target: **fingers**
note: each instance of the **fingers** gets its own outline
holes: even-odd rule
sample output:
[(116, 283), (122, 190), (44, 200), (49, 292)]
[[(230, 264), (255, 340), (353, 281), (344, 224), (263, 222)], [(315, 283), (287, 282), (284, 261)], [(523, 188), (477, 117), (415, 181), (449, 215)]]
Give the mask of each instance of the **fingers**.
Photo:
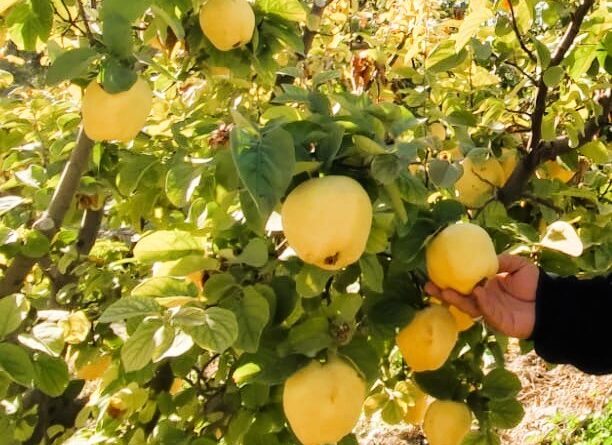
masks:
[(428, 282), (425, 286), (424, 289), (428, 294), (441, 300), (446, 303), (457, 307), (457, 308), (473, 317), (479, 317), (481, 314), (473, 298), (461, 294), (451, 289), (441, 289), (432, 282)]
[(437, 296), (445, 302), (454, 306), (473, 317), (479, 317), (481, 313), (474, 299), (469, 296), (463, 295), (451, 289), (443, 289)]
[(441, 289), (432, 282), (427, 282), (424, 287), (425, 292), (429, 295), (435, 296), (441, 293)]
[(525, 267), (527, 267), (534, 264), (526, 258), (517, 255), (505, 254), (501, 254), (498, 256), (499, 266), (499, 273), (506, 272), (512, 274), (516, 272)]

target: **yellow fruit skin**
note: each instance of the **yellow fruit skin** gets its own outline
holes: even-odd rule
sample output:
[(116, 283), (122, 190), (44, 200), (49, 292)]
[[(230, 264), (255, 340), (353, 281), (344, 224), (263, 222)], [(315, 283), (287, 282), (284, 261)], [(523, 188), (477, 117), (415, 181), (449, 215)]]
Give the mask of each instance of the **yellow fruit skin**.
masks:
[(221, 51), (228, 51), (239, 47), (249, 42), (252, 38), (255, 27), (255, 16), (251, 5), (245, 0), (209, 0), (201, 7), (199, 18), (202, 31), (215, 47)]
[(77, 370), (76, 373), (77, 378), (89, 381), (98, 379), (102, 377), (102, 376), (108, 368), (112, 360), (111, 356), (108, 355), (106, 356), (99, 357), (88, 363)]
[(414, 397), (414, 405), (408, 408), (406, 415), (404, 419), (406, 422), (415, 425), (421, 425), (424, 419), (425, 413), (427, 409), (428, 405), (428, 395), (419, 388), (417, 386)]
[(499, 264), (493, 243), (487, 232), (479, 226), (469, 223), (457, 223), (446, 228), (437, 235), (428, 245), (426, 249), (426, 262), (429, 279), (442, 289), (451, 288), (463, 294), (470, 294), (475, 286), (483, 279), (492, 277), (498, 272)]
[(396, 342), (408, 366), (415, 372), (432, 371), (438, 369), (445, 363), (456, 343), (458, 336), (458, 330), (453, 317), (447, 308), (439, 305), (434, 305), (418, 312), (410, 323), (397, 334)]
[[(459, 331), (462, 332), (470, 328), (474, 323), (474, 321), (470, 315), (462, 311), (456, 307), (452, 305), (448, 305), (447, 307), (454, 319), (456, 324)], [(442, 304), (441, 300), (431, 297), (430, 301), (435, 304)]]
[(466, 404), (458, 402), (437, 400), (430, 404), (424, 417), (423, 428), (424, 433), (428, 441), (429, 445), (459, 445), (470, 430), (472, 419), (471, 413)]
[(153, 97), (151, 89), (145, 80), (139, 78), (129, 90), (115, 94), (110, 94), (105, 91), (96, 80), (91, 82), (85, 91), (82, 103), (83, 124), (85, 132), (89, 138), (95, 141), (102, 141), (115, 140), (123, 142), (127, 142), (133, 139), (143, 127), (151, 110)]
[(468, 207), (478, 207), (484, 204), (487, 200), (493, 196), (494, 187), (501, 187), (504, 182), (504, 172), (501, 165), (497, 159), (491, 158), (483, 162), (475, 163), (471, 158), (466, 158), (461, 162), (464, 172), (460, 179), (456, 182), (455, 187), (458, 200)]
[(324, 364), (314, 361), (291, 376), (285, 383), (283, 395), (283, 407), (285, 415), (294, 433), (303, 445), (319, 445), (335, 443), (351, 432), (358, 421), (366, 395), (366, 384), (353, 367), (346, 362), (336, 357)]
[(368, 194), (357, 181), (345, 176), (328, 176), (309, 180), (301, 184), (292, 191), (283, 204), (281, 214), (284, 233), (289, 244), (304, 262), (329, 270), (338, 270), (358, 260), (364, 251), (371, 228), (372, 218), (372, 206)]

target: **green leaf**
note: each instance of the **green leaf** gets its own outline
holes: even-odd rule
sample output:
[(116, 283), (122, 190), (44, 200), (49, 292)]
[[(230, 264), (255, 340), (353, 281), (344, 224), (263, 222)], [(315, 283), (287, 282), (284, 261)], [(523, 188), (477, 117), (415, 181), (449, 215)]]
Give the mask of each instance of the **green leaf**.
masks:
[(392, 154), (384, 154), (375, 157), (372, 162), (371, 169), (372, 177), (382, 184), (390, 184), (396, 179), (405, 168), (396, 155)]
[(194, 284), (181, 278), (167, 277), (154, 277), (144, 281), (134, 288), (131, 293), (132, 297), (145, 297), (152, 298), (175, 297), (196, 297), (198, 294), (198, 289)]
[(371, 139), (365, 136), (359, 135), (353, 135), (353, 141), (356, 148), (360, 151), (366, 154), (375, 155), (387, 154), (388, 153), (382, 145)]
[(139, 317), (158, 314), (162, 308), (153, 299), (146, 297), (127, 297), (119, 300), (111, 305), (103, 312), (98, 321), (102, 323), (110, 323), (135, 317)]
[(414, 380), (421, 389), (435, 398), (445, 400), (450, 400), (461, 385), (455, 370), (446, 364), (445, 366), (437, 370), (417, 373), (414, 374)]
[[(134, 70), (112, 55), (108, 55), (104, 60), (101, 65), (100, 79), (103, 89), (110, 94), (116, 94), (128, 90), (134, 85), (137, 80), (137, 75)], [(143, 174), (147, 171), (141, 163), (137, 168), (139, 173)]]
[(248, 431), (255, 419), (253, 412), (242, 407), (238, 412), (233, 415), (229, 423), (228, 428), (224, 436), (224, 441), (229, 444), (241, 444), (244, 436)]
[(279, 357), (278, 352), (274, 349), (261, 348), (254, 354), (242, 354), (237, 365), (232, 377), (237, 385), (241, 386), (245, 384), (256, 383), (261, 383), (269, 385), (277, 385), (285, 382), (287, 378), (295, 372), (300, 366), (304, 364), (304, 358), (297, 355), (291, 355), (284, 357)]
[(32, 328), (31, 334), (20, 334), (18, 337), (20, 343), (32, 349), (37, 350), (56, 357), (60, 355), (64, 348), (64, 330), (58, 324), (51, 322), (43, 322), (36, 325)]
[(568, 73), (572, 79), (579, 80), (589, 69), (597, 56), (597, 45), (593, 44), (586, 44), (582, 45), (577, 45), (573, 52), (568, 56), (564, 62), (564, 64), (568, 65)]
[(362, 336), (356, 336), (348, 345), (341, 347), (338, 351), (339, 354), (350, 360), (365, 377), (369, 384), (373, 384), (375, 380), (379, 377), (379, 358), (376, 351), (366, 337)]
[(159, 5), (153, 5), (152, 10), (156, 18), (161, 19), (166, 25), (170, 27), (178, 39), (180, 40), (184, 39), (185, 35), (185, 31), (180, 19), (176, 15), (176, 8), (172, 7), (175, 5), (169, 5), (165, 3)]
[(221, 273), (210, 276), (204, 285), (203, 292), (207, 300), (208, 304), (214, 304), (225, 298), (230, 296), (239, 290), (239, 286), (234, 277), (229, 273)]
[(151, 0), (131, 0), (127, 2), (124, 0), (104, 0), (102, 5), (101, 16), (103, 20), (106, 20), (107, 15), (111, 15), (116, 14), (121, 16), (128, 21), (132, 22), (141, 17), (150, 6), (151, 4)]
[(262, 267), (268, 262), (268, 246), (265, 240), (258, 238), (253, 238), (249, 242), (242, 252), (235, 258), (231, 261), (237, 263), (243, 263), (255, 267)]
[(489, 418), (492, 426), (503, 429), (510, 429), (515, 427), (520, 423), (524, 416), (524, 409), (521, 403), (515, 399), (509, 399), (507, 400), (493, 400), (488, 403), (488, 407), (490, 411)]
[(543, 68), (547, 68), (549, 64), (551, 59), (551, 55), (549, 50), (547, 46), (540, 42), (537, 38), (532, 39), (536, 49), (536, 53), (539, 63)]
[(30, 258), (39, 258), (43, 256), (49, 252), (50, 246), (50, 242), (48, 238), (42, 233), (36, 230), (29, 230), (24, 238), (24, 243), (21, 248), (21, 253), (26, 256)]
[(192, 164), (180, 162), (175, 164), (170, 167), (166, 176), (165, 187), (165, 192), (168, 199), (173, 205), (180, 208), (189, 204), (195, 191), (201, 180), (201, 169), (195, 168)]
[(585, 156), (595, 163), (600, 164), (605, 164), (610, 162), (611, 154), (611, 150), (600, 140), (596, 140), (589, 142), (579, 148), (578, 151)]
[(36, 388), (48, 395), (52, 397), (58, 397), (63, 394), (67, 387), (70, 380), (68, 368), (65, 361), (61, 358), (57, 358), (51, 357), (45, 354), (37, 354), (34, 359), (34, 373), (35, 371), (34, 381)]
[(300, 271), (295, 277), (296, 283), (296, 289), (299, 295), (300, 295), (304, 298), (310, 298), (318, 296), (324, 291), (326, 283), (333, 274), (332, 272), (325, 270), (309, 264), (304, 264)]
[(554, 66), (549, 68), (544, 72), (543, 76), (543, 80), (546, 86), (552, 88), (558, 85), (562, 80), (565, 74), (563, 67), (559, 66)]
[(114, 12), (105, 14), (103, 25), (103, 41), (109, 51), (121, 59), (124, 59), (131, 55), (133, 47), (133, 32), (130, 21), (120, 14)]
[(381, 417), (384, 422), (390, 425), (394, 425), (400, 423), (404, 418), (406, 414), (406, 405), (404, 404), (398, 399), (393, 398), (388, 400), (384, 406), (381, 412)]
[(175, 322), (180, 326), (185, 327), (203, 326), (206, 322), (206, 313), (204, 309), (196, 307), (186, 306), (188, 307), (181, 307), (177, 312), (173, 314), (172, 319)]
[(447, 71), (451, 70), (462, 63), (467, 56), (467, 52), (464, 48), (459, 51), (455, 51), (455, 42), (449, 39), (442, 42), (435, 47), (431, 54), (426, 60), (425, 66), (428, 71), (434, 73)]
[(462, 167), (458, 164), (451, 163), (445, 160), (437, 159), (432, 159), (428, 164), (428, 169), (431, 181), (436, 185), (442, 188), (449, 188), (453, 186), (461, 176), (463, 172)]
[(66, 51), (57, 57), (47, 72), (47, 84), (54, 85), (66, 80), (71, 80), (85, 75), (92, 62), (97, 58), (98, 54), (93, 48), (79, 48)]
[(192, 236), (189, 232), (175, 230), (173, 231), (156, 231), (142, 238), (137, 244), (134, 249), (134, 257), (138, 260), (144, 262), (165, 261), (176, 260), (188, 255), (204, 255), (204, 249), (202, 243), (197, 239)]
[(21, 324), (26, 318), (30, 308), (30, 304), (24, 295), (16, 294), (0, 299), (0, 341), (8, 335), (18, 329)]
[(208, 309), (201, 314), (203, 317), (200, 321), (199, 325), (189, 328), (187, 332), (191, 335), (195, 343), (202, 348), (220, 353), (225, 351), (235, 343), (238, 338), (239, 327), (237, 318), (232, 311), (217, 307), (213, 307)]
[(214, 258), (210, 258), (200, 255), (188, 255), (175, 261), (155, 262), (155, 274), (157, 277), (170, 276), (178, 276), (183, 277), (191, 273), (201, 271), (215, 271), (219, 269), (220, 264), (218, 259)]
[(13, 7), (6, 20), (6, 24), (10, 29), (11, 40), (21, 49), (28, 51), (36, 51), (37, 41), (46, 42), (50, 35), (53, 25), (53, 9), (50, 0), (30, 0), (18, 4)]
[(288, 341), (289, 347), (292, 352), (305, 355), (309, 357), (314, 357), (320, 351), (328, 347), (332, 344), (333, 340), (329, 332), (329, 320), (325, 317), (314, 317), (294, 326), (289, 332)]
[(260, 338), (264, 328), (268, 322), (270, 317), (270, 310), (268, 301), (253, 287), (250, 286), (245, 288), (243, 298), (234, 298), (226, 300), (225, 307), (234, 313), (238, 322), (239, 331), (237, 340), (235, 346), (240, 349), (246, 352), (254, 352), (258, 350)]
[(469, 2), (470, 11), (461, 23), (458, 32), (454, 35), (455, 43), (455, 51), (458, 52), (463, 49), (465, 45), (469, 42), (472, 37), (476, 36), (481, 27), (481, 25), (493, 16), (493, 11), (488, 8), (488, 2), (485, 0), (473, 0)]
[(293, 175), (295, 160), (295, 150), (291, 134), (281, 128), (274, 129), (255, 139), (243, 129), (236, 128), (231, 131), (230, 142), (233, 158), (242, 181), (255, 203), (260, 214), (266, 220), (280, 201), (289, 185)]
[(268, 15), (275, 15), (289, 21), (302, 22), (306, 21), (307, 11), (302, 3), (298, 0), (256, 0), (256, 7)]
[(31, 387), (34, 377), (34, 368), (31, 360), (28, 354), (19, 346), (12, 344), (2, 343), (0, 346), (0, 373), (4, 372), (11, 380), (24, 386)]
[(155, 334), (163, 325), (161, 319), (152, 318), (142, 321), (137, 329), (128, 339), (124, 344), (121, 350), (121, 357), (124, 368), (126, 372), (131, 372), (140, 370), (150, 363), (154, 354), (156, 349)]
[(24, 197), (9, 195), (11, 196), (6, 196), (0, 197), (0, 216), (5, 214), (21, 205), (26, 201)]
[(521, 382), (515, 374), (503, 368), (496, 368), (486, 375), (483, 380), (482, 394), (491, 399), (496, 400), (505, 400), (515, 397), (521, 389)]
[(365, 254), (359, 259), (359, 264), (361, 271), (362, 285), (372, 291), (381, 293), (383, 290), (384, 271), (376, 255), (369, 254)]

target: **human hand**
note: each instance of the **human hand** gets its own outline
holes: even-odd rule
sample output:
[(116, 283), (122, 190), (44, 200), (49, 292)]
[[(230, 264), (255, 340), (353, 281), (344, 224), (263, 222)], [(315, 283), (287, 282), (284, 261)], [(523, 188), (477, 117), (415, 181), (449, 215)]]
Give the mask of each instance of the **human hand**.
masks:
[(425, 290), (428, 294), (438, 297), (445, 302), (454, 306), (474, 317), (482, 316), (487, 324), (506, 335), (518, 338), (528, 338), (533, 331), (535, 323), (535, 302), (539, 273), (538, 267), (524, 257), (506, 254), (498, 256), (499, 262), (499, 270), (496, 276), (486, 281), (484, 285), (476, 286), (470, 295), (463, 295), (451, 289), (440, 289), (432, 282), (426, 283)]

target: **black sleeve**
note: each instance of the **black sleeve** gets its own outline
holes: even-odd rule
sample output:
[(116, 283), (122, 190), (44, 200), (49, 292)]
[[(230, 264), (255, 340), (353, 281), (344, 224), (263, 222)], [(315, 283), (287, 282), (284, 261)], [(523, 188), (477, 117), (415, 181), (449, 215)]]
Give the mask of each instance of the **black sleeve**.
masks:
[(551, 364), (570, 364), (589, 374), (607, 374), (612, 372), (612, 275), (588, 280), (579, 280), (575, 278), (552, 278), (541, 270), (536, 297), (536, 320), (532, 338), (536, 353)]

